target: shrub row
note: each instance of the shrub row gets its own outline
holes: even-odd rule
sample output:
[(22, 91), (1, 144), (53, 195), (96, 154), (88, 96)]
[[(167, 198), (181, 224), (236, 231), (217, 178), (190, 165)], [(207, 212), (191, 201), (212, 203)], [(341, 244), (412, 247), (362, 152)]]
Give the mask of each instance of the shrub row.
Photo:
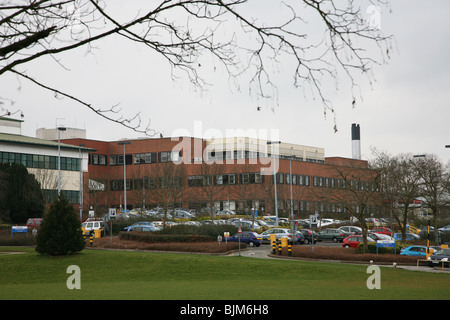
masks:
[[(400, 253), (401, 249), (405, 248), (411, 245), (410, 243), (406, 243), (402, 244), (401, 242), (397, 241), (396, 242), (396, 248), (390, 247), (382, 247), (378, 248), (378, 254), (392, 254), (396, 253), (398, 256)], [(371, 253), (376, 255), (377, 251), (376, 243), (372, 242), (367, 243), (367, 248), (366, 253)], [(357, 252), (362, 254), (363, 250), (363, 243), (358, 244), (358, 248)]]
[(120, 232), (118, 237), (122, 240), (127, 240), (144, 242), (149, 243), (156, 243), (179, 242), (193, 243), (202, 242), (209, 242), (211, 241), (208, 236), (200, 235), (184, 235), (168, 234), (164, 234), (148, 232)]
[(237, 232), (237, 227), (230, 225), (214, 225), (203, 225), (199, 226), (191, 225), (176, 225), (170, 228), (167, 228), (158, 232), (159, 234), (176, 235), (198, 235), (205, 236), (209, 237), (209, 240), (215, 241), (218, 235), (224, 236), (224, 232), (229, 232), (231, 236)]

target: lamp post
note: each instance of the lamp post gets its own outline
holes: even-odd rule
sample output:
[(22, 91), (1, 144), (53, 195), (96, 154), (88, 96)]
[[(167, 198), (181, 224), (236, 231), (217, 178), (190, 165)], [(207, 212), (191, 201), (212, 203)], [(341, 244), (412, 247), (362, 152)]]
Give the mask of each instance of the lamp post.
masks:
[(60, 127), (56, 128), (58, 129), (58, 196), (60, 195), (61, 189), (61, 169), (60, 152), (60, 132), (62, 131), (66, 131), (66, 128), (64, 127)]
[(82, 221), (82, 216), (83, 198), (83, 190), (82, 185), (83, 187), (82, 169), (82, 160), (81, 147), (82, 147), (86, 146), (84, 144), (80, 144), (79, 147), (79, 151), (80, 177), (80, 193), (79, 198), (80, 204), (79, 208), (80, 212), (80, 224)]
[[(274, 173), (273, 171), (274, 180), (274, 184), (275, 202), (275, 209), (276, 221), (275, 226), (278, 227), (278, 213), (277, 194), (277, 178), (276, 180), (277, 169), (276, 171), (274, 166)], [(269, 141), (268, 140), (267, 145), (280, 144), (281, 144), (281, 141)], [(273, 160), (273, 163), (275, 163), (275, 153), (272, 151), (274, 151), (272, 146), (271, 148), (271, 152)]]
[(132, 143), (124, 141), (122, 141), (120, 142), (118, 142), (118, 145), (123, 145), (123, 155), (124, 173), (124, 215), (126, 212), (127, 208), (127, 204), (126, 187), (126, 163), (125, 146)]

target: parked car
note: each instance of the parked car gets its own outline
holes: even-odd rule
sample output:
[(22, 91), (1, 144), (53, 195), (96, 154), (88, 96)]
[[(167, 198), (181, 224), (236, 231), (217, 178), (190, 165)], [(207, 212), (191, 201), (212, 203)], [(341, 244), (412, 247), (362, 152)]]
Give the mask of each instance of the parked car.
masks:
[(271, 233), (276, 235), (276, 239), (279, 240), (282, 238), (288, 238), (288, 242), (292, 242), (292, 233), (290, 229), (282, 228), (274, 228), (267, 230), (262, 233), (261, 234), (262, 239), (263, 243), (270, 243), (270, 237)]
[(194, 218), (195, 216), (189, 212), (185, 210), (181, 209), (175, 209), (174, 214), (176, 218)]
[(369, 231), (376, 233), (385, 234), (389, 236), (392, 236), (392, 232), (391, 229), (384, 227), (374, 227)]
[(447, 225), (441, 228), (438, 228), (438, 231), (441, 232), (446, 233), (450, 233), (450, 225)]
[(305, 244), (305, 238), (303, 234), (298, 230), (296, 232), (296, 243), (303, 244)]
[(137, 226), (152, 225), (152, 223), (147, 221), (142, 221), (144, 222), (137, 222), (131, 225), (124, 228), (123, 231), (129, 231), (128, 229), (132, 227)]
[(379, 233), (370, 232), (370, 231), (366, 234), (370, 237), (376, 241), (379, 240), (393, 240), (393, 238), (391, 236)]
[(154, 226), (148, 225), (141, 225), (137, 226), (132, 226), (126, 231), (130, 232), (134, 232), (132, 231), (139, 232), (152, 232), (160, 230), (160, 228)]
[[(254, 224), (252, 221), (247, 220), (243, 220), (239, 221), (240, 220), (235, 220), (230, 223), (234, 225), (237, 227), (241, 226), (242, 229), (247, 229), (251, 230), (251, 229), (255, 230), (259, 230), (261, 227), (255, 220)], [(253, 229), (252, 227), (253, 225)]]
[[(406, 241), (412, 241), (419, 240), (420, 238), (418, 235), (410, 233), (406, 233)], [(402, 234), (400, 233), (395, 233), (393, 237), (395, 241), (401, 241), (402, 239)]]
[(342, 242), (349, 234), (341, 230), (332, 228), (328, 228), (328, 229), (321, 230), (321, 231), (317, 233), (317, 237), (318, 241), (325, 241)]
[(100, 230), (100, 235), (103, 236), (104, 236), (105, 228), (105, 223), (104, 225), (103, 221), (95, 220), (91, 220), (89, 219), (80, 225), (82, 229), (84, 234), (87, 235), (91, 233), (91, 231), (95, 232), (96, 230)]
[(39, 230), (41, 224), (43, 219), (41, 218), (29, 218), (26, 223), (27, 227), (32, 230), (35, 229)]
[[(250, 231), (245, 231), (240, 234), (241, 239), (240, 240), (242, 243), (246, 243), (248, 246), (252, 247), (254, 246), (259, 247), (263, 241), (262, 242), (262, 237), (258, 233)], [(237, 242), (239, 241), (239, 233), (237, 233), (232, 236), (228, 237), (224, 237), (222, 238), (222, 242)]]
[(352, 226), (342, 226), (338, 228), (338, 229), (343, 231), (350, 235), (356, 234), (360, 234), (362, 233), (362, 229), (360, 227)]
[(441, 266), (443, 262), (444, 265), (442, 266), (446, 267), (450, 266), (450, 248), (445, 248), (447, 249), (442, 249), (435, 252), (428, 258), (430, 267), (435, 266)]
[(317, 235), (313, 230), (305, 229), (300, 229), (299, 232), (301, 232), (304, 237), (304, 244), (308, 244), (313, 242), (313, 240), (315, 244), (317, 241)]
[[(425, 257), (426, 257), (427, 251), (427, 247), (425, 246), (412, 245), (402, 249), (401, 248), (400, 255), (412, 256)], [(429, 249), (432, 250), (434, 249)]]
[(229, 209), (224, 209), (224, 210), (216, 212), (216, 215), (236, 215), (236, 212), (233, 211)]
[[(341, 242), (343, 242), (342, 246), (345, 248), (350, 248), (348, 247), (354, 248), (358, 248), (359, 243), (363, 242), (363, 236), (361, 235), (351, 235), (347, 237)], [(372, 238), (368, 236), (367, 239), (368, 242), (374, 242), (376, 241)]]

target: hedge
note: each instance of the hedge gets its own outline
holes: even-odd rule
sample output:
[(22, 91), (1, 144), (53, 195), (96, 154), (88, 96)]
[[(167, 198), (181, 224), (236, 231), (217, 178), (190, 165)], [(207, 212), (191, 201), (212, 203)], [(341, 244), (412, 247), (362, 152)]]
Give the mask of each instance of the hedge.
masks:
[[(395, 251), (393, 247), (379, 247), (378, 250), (378, 254), (394, 254), (394, 251), (397, 255), (400, 253), (401, 249), (405, 248), (411, 245), (411, 244), (406, 243), (402, 244), (402, 243), (397, 241)], [(375, 242), (370, 242), (367, 244), (367, 248), (365, 252), (366, 253), (377, 253), (377, 249), (376, 244)], [(358, 248), (358, 252), (361, 253), (363, 252), (363, 243), (359, 243)]]
[(204, 242), (210, 242), (211, 240), (209, 236), (201, 235), (188, 235), (166, 234), (162, 234), (150, 232), (120, 232), (118, 237), (122, 240), (128, 240), (144, 242), (149, 243), (156, 243), (179, 242), (193, 243)]

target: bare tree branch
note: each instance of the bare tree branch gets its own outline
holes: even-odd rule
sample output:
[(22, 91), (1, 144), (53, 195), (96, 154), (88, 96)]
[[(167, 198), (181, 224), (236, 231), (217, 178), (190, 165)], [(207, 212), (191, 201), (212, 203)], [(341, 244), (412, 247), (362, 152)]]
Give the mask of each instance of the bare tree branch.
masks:
[[(130, 18), (113, 12), (114, 4), (99, 0), (0, 0), (0, 77), (7, 72), (17, 73), (43, 88), (70, 98), (109, 119), (109, 115), (78, 98), (44, 85), (37, 79), (17, 70), (19, 66), (23, 66), (50, 55), (63, 68), (65, 63), (59, 58), (61, 54), (84, 46), (89, 52), (93, 44), (113, 35), (119, 35), (132, 42), (142, 45), (165, 59), (172, 70), (172, 78), (176, 79), (175, 72), (182, 71), (194, 87), (203, 90), (208, 86), (208, 79), (201, 66), (201, 60), (208, 56), (222, 65), (236, 85), (242, 78), (248, 85), (250, 94), (263, 101), (277, 104), (278, 84), (274, 79), (274, 68), (286, 60), (294, 61), (291, 73), (294, 87), (311, 90), (313, 97), (318, 96), (324, 107), (324, 115), (329, 109), (334, 115), (335, 111), (324, 87), (324, 81), (333, 80), (337, 85), (340, 73), (344, 73), (351, 83), (353, 99), (350, 103), (354, 106), (357, 102), (352, 89), (358, 86), (354, 73), (366, 74), (372, 83), (370, 72), (374, 65), (385, 62), (389, 55), (389, 41), (392, 37), (381, 35), (379, 28), (367, 22), (361, 9), (353, 0), (338, 2), (330, 0), (286, 0), (277, 4), (283, 15), (276, 18), (259, 17), (251, 12), (249, 5), (260, 5), (249, 0), (166, 0), (152, 1), (139, 8), (133, 8), (134, 16)], [(155, 132), (129, 124), (135, 119), (141, 126), (139, 114), (130, 117), (126, 116), (110, 119), (133, 129), (151, 134)], [(308, 18), (314, 19), (324, 36), (318, 39), (312, 34), (317, 32), (316, 26), (308, 31)], [(378, 7), (386, 4), (381, 0), (373, 0), (366, 4)], [(379, 48), (379, 55), (374, 54), (371, 49), (374, 45)], [(118, 110), (112, 107), (113, 114)]]

